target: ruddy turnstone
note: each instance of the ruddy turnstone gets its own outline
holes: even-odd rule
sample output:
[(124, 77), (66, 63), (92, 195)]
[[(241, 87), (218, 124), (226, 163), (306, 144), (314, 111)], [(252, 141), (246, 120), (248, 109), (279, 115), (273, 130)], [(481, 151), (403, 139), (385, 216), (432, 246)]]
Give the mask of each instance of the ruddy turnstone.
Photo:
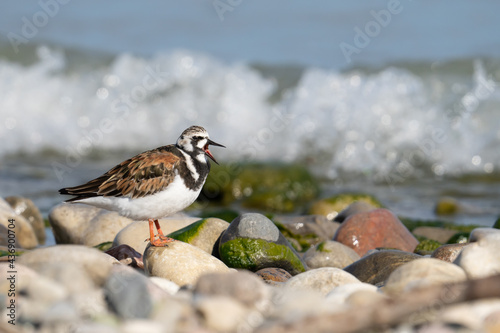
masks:
[[(141, 153), (117, 165), (101, 176), (82, 185), (60, 189), (59, 193), (77, 196), (66, 201), (86, 204), (118, 212), (121, 215), (136, 220), (149, 220), (150, 241), (153, 246), (164, 246), (173, 240), (163, 234), (157, 219), (179, 212), (194, 202), (198, 196), (210, 170), (210, 163), (207, 156), (217, 163), (209, 149), (209, 145), (225, 147), (209, 139), (209, 135), (203, 127), (197, 126), (191, 126), (182, 133), (175, 144), (164, 146)], [(157, 239), (154, 233), (153, 222), (158, 232)]]

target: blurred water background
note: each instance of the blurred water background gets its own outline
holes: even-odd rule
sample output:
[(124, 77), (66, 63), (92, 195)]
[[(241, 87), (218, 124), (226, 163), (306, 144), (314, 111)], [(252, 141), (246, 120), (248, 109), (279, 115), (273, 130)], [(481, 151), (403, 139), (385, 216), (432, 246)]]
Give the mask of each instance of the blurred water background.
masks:
[(144, 150), (174, 142), (182, 130), (192, 124), (204, 125), (215, 141), (225, 144), (228, 149), (213, 149), (220, 161), (249, 160), (295, 162), (304, 164), (322, 180), (324, 195), (348, 191), (371, 192), (396, 213), (419, 218), (434, 218), (433, 207), (440, 196), (453, 196), (469, 207), (468, 213), (453, 218), (453, 222), (491, 225), (500, 213), (500, 19), (500, 3), (495, 1), (373, 1), (367, 2), (299, 1), (147, 1), (143, 2), (42, 0), (30, 2), (0, 2), (0, 196), (21, 195), (32, 198), (44, 213), (63, 199), (56, 192), (61, 187), (79, 184), (103, 173), (121, 160)]

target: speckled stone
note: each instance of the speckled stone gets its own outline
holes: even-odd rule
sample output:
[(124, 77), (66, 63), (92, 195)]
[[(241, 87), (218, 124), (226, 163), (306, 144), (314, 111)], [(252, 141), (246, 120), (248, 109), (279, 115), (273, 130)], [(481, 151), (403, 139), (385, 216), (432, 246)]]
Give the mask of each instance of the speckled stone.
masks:
[(263, 279), (264, 282), (271, 285), (279, 285), (284, 282), (288, 281), (292, 276), (292, 275), (283, 269), (279, 268), (269, 267), (270, 268), (265, 268), (257, 271), (255, 274)]
[(434, 258), (453, 263), (466, 245), (470, 244), (468, 243), (459, 243), (457, 244), (447, 244), (442, 246), (438, 248), (432, 253), (431, 257)]
[(336, 233), (333, 239), (352, 248), (361, 256), (371, 249), (380, 248), (393, 248), (409, 252), (413, 252), (418, 244), (418, 241), (392, 212), (386, 209), (377, 209), (370, 211), (360, 213), (353, 215), (344, 221)]

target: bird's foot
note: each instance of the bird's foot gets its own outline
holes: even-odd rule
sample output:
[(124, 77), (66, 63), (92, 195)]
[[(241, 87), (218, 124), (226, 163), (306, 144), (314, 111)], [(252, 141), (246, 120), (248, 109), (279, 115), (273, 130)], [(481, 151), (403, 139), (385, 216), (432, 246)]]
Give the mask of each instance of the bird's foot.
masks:
[(145, 241), (150, 241), (151, 245), (158, 247), (163, 247), (168, 246), (168, 243), (175, 241), (175, 239), (162, 235), (156, 235), (152, 241), (151, 238), (146, 239)]

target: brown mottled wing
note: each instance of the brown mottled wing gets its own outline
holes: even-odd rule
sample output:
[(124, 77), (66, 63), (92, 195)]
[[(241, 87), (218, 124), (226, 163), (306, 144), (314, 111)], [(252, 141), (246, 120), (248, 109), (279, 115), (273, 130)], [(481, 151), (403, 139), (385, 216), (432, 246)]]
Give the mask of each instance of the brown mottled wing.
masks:
[(71, 201), (98, 196), (127, 196), (131, 198), (137, 198), (156, 193), (168, 186), (173, 180), (176, 174), (175, 168), (179, 163), (180, 158), (168, 150), (157, 149), (142, 153), (116, 166), (101, 176), (85, 184), (78, 186), (59, 190), (61, 194), (69, 194), (78, 196), (66, 201)]

